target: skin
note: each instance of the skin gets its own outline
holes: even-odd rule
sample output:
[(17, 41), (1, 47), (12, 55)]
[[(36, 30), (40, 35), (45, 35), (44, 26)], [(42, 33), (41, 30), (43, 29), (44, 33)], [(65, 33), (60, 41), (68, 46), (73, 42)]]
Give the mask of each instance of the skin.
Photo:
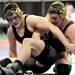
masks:
[[(49, 19), (47, 20), (51, 22), (60, 28), (61, 32), (63, 30), (67, 23), (69, 23), (71, 20), (67, 18), (66, 18), (63, 20), (61, 19), (59, 14), (55, 13), (48, 13), (46, 16), (47, 19)], [(64, 34), (67, 39), (71, 44), (75, 45), (75, 34), (74, 36), (75, 28), (75, 23), (73, 24), (71, 24), (67, 29)], [(75, 51), (73, 50), (70, 51), (67, 49), (68, 52), (66, 52), (60, 53), (64, 55), (65, 56), (61, 59), (57, 61), (57, 63), (70, 64), (71, 64), (71, 61), (68, 61), (72, 59), (70, 59), (70, 55), (69, 52), (73, 52), (74, 54)], [(74, 47), (75, 49), (75, 46)]]
[[(39, 38), (43, 36), (45, 32), (50, 31), (57, 37), (55, 38), (57, 38), (63, 43), (65, 47), (71, 51), (73, 49), (74, 51), (74, 46), (68, 42), (62, 33), (57, 26), (54, 25), (48, 21), (49, 20), (43, 17), (33, 15), (29, 15), (26, 20), (27, 27), (29, 31), (33, 33), (32, 38), (28, 38), (28, 37), (24, 39), (22, 43), (22, 47), (18, 54), (17, 55), (16, 46), (16, 39), (12, 31), (12, 27), (10, 26), (7, 33), (9, 41), (10, 48), (9, 53), (10, 58), (15, 58), (15, 57), (19, 60), (24, 64), (30, 57), (31, 55), (35, 57), (39, 55), (43, 50), (45, 46), (45, 45), (44, 41)], [(22, 37), (24, 33), (24, 16), (21, 17), (21, 18), (13, 11), (12, 10), (12, 14), (8, 15), (6, 15), (7, 20), (14, 26), (15, 26), (16, 30), (18, 34), (18, 35)]]

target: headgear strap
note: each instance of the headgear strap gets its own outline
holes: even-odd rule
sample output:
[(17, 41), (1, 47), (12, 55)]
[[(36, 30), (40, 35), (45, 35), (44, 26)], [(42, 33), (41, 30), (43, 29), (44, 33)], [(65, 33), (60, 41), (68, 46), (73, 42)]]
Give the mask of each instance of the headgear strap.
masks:
[(18, 5), (15, 3), (10, 3), (6, 4), (3, 10), (3, 11), (6, 16), (10, 9), (11, 12), (11, 10), (16, 12), (19, 17), (22, 17), (23, 13), (20, 9)]

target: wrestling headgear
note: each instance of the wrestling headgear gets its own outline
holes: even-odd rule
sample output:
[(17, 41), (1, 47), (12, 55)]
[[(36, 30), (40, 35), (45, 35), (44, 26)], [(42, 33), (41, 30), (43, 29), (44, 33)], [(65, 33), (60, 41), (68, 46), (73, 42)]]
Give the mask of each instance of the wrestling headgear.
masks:
[(19, 17), (21, 18), (23, 14), (23, 13), (20, 9), (18, 5), (15, 3), (9, 3), (7, 4), (6, 4), (3, 10), (3, 11), (5, 15), (6, 16), (9, 12), (10, 14), (11, 10), (16, 12)]
[(48, 10), (48, 12), (52, 13), (56, 13), (59, 14), (62, 19), (64, 19), (66, 16), (66, 12), (64, 4), (61, 2), (55, 2), (51, 4)]

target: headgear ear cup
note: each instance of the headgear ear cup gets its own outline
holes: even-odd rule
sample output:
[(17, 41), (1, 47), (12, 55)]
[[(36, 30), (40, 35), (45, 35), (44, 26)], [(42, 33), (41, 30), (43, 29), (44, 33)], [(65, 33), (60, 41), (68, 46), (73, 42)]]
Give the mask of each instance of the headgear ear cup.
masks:
[(16, 3), (7, 3), (4, 8), (3, 11), (6, 17), (6, 13), (7, 14), (9, 10), (15, 11), (20, 18), (22, 17), (23, 13), (19, 7)]
[(63, 14), (60, 14), (60, 15), (63, 20), (66, 16), (66, 12), (65, 7), (63, 8), (62, 9), (61, 13)]
[(15, 11), (20, 18), (22, 17), (23, 13), (20, 9), (21, 8), (16, 8), (16, 11)]
[(62, 19), (64, 19), (66, 15), (66, 10), (64, 4), (61, 2), (55, 2), (51, 4), (48, 10), (48, 12), (53, 13), (51, 12), (58, 13)]

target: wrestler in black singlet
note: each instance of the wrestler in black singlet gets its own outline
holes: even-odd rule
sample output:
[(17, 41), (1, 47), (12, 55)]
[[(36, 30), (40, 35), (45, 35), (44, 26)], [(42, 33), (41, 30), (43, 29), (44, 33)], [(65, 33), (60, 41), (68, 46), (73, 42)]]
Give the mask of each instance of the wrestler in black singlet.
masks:
[[(49, 65), (51, 62), (51, 66), (52, 65), (54, 61), (52, 61), (55, 57), (55, 51), (54, 51), (52, 47), (51, 49), (51, 47), (47, 42), (48, 45), (45, 46), (44, 51), (42, 51), (42, 52), (39, 56), (35, 57), (32, 57), (36, 60), (35, 61), (37, 60), (43, 64), (45, 65)], [(21, 44), (23, 40), (25, 38), (31, 38), (32, 34), (32, 32), (31, 32), (27, 29), (26, 20), (26, 19), (28, 15), (26, 15), (25, 18), (25, 31), (23, 37), (20, 37), (16, 31), (16, 28), (12, 25), (13, 32), (15, 36), (15, 37), (17, 40), (17, 42), (18, 40)], [(45, 69), (41, 71), (41, 68), (38, 72), (40, 71), (41, 72), (42, 72), (46, 69), (48, 70), (49, 68), (45, 68)], [(35, 69), (37, 71), (34, 67), (33, 70)], [(27, 67), (29, 66), (28, 64)], [(51, 50), (52, 50), (52, 51), (51, 52)], [(51, 57), (51, 58), (50, 59), (50, 57)], [(34, 72), (35, 72), (35, 71), (34, 70)]]
[[(65, 51), (65, 48), (63, 44), (56, 38), (54, 38), (52, 33), (51, 32), (47, 33), (46, 33), (44, 37), (42, 39), (45, 43), (45, 48), (44, 49), (39, 56), (35, 57), (32, 57), (36, 60), (33, 60), (32, 66), (31, 64), (26, 65), (28, 66), (24, 65), (27, 67), (25, 68), (26, 70), (31, 68), (31, 69), (34, 73), (38, 73), (36, 72), (41, 73), (46, 71), (56, 62), (57, 58), (57, 54), (61, 52)], [(21, 43), (22, 43), (23, 39), (26, 38), (31, 38), (32, 34), (27, 28), (26, 21), (27, 15), (25, 18), (25, 32), (23, 37), (21, 37), (18, 35), (14, 26), (12, 26), (14, 34), (17, 40)], [(34, 66), (35, 62), (33, 61), (36, 61), (37, 60), (41, 63), (45, 65), (45, 67), (43, 68), (37, 67), (39, 66)], [(69, 26), (70, 25), (74, 22), (70, 21), (66, 26), (62, 32), (64, 33)], [(30, 62), (31, 62), (31, 61), (30, 60)], [(30, 65), (30, 66), (29, 67), (29, 65)]]
[(24, 26), (25, 29), (23, 37), (21, 37), (17, 34), (16, 29), (12, 24), (12, 26), (13, 32), (15, 36), (15, 37), (17, 40), (17, 42), (18, 40), (21, 44), (24, 38), (31, 38), (32, 34), (33, 33), (29, 31), (26, 24), (26, 19), (28, 15), (26, 15), (25, 18), (25, 28)]
[[(53, 62), (57, 60), (58, 60), (59, 57), (57, 57), (58, 53), (66, 51), (65, 50), (65, 49), (64, 45), (60, 42), (61, 41), (56, 38), (54, 38), (52, 33), (50, 32), (48, 33), (46, 33), (43, 39), (45, 43), (46, 46), (45, 47), (41, 54), (37, 57), (37, 60), (39, 60), (39, 62), (44, 63), (42, 64), (47, 65), (51, 63), (55, 63)], [(73, 21), (70, 21), (65, 27), (63, 31), (61, 32), (65, 33), (66, 29), (72, 24), (73, 24)], [(62, 57), (61, 55), (60, 59)], [(52, 59), (51, 57), (52, 55)], [(57, 55), (56, 56), (56, 54), (57, 54)], [(49, 58), (50, 58), (50, 59), (49, 60)], [(52, 61), (51, 62), (51, 60), (52, 60)], [(55, 60), (55, 59), (56, 59), (56, 60)], [(54, 60), (54, 61), (53, 61), (53, 60)]]

